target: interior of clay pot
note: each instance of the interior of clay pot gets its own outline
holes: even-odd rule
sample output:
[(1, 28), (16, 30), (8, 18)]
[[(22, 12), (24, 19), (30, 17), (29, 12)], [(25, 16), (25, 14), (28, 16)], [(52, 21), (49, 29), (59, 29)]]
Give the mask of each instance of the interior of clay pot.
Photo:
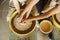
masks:
[[(34, 21), (32, 21), (32, 24), (30, 28), (24, 31), (21, 31), (17, 29), (16, 28), (14, 24), (14, 18), (19, 14), (17, 14), (12, 18), (11, 23), (12, 27), (10, 28), (14, 29), (12, 30), (19, 34), (24, 34), (28, 33), (33, 30), (36, 24), (36, 22)], [(31, 16), (32, 16), (32, 15), (31, 14)]]

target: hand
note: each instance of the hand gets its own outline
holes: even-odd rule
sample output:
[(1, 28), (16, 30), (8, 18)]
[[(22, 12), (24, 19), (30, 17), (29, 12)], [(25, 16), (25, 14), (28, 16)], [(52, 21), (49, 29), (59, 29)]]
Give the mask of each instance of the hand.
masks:
[[(31, 0), (29, 4), (25, 7), (24, 11), (23, 11), (18, 19), (19, 21), (17, 22), (22, 22), (20, 21), (24, 18), (23, 17), (28, 11), (31, 11), (31, 7), (32, 9), (34, 5), (38, 2), (40, 1), (38, 0)], [(31, 12), (29, 12), (29, 13), (30, 13)]]

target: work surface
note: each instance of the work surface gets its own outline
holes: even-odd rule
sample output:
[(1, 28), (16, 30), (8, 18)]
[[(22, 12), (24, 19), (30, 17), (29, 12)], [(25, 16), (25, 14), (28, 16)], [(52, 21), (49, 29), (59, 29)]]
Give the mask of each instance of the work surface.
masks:
[[(0, 5), (0, 40), (9, 40), (11, 36), (12, 37), (12, 40), (14, 39), (13, 35), (11, 33), (10, 29), (9, 28), (8, 22), (6, 21), (6, 18), (9, 10), (9, 8), (8, 8), (8, 2), (9, 0), (5, 0), (3, 3), (1, 3), (1, 5)], [(44, 34), (42, 34), (39, 30), (37, 31), (37, 40), (49, 40), (48, 35), (44, 35)], [(12, 35), (12, 36), (11, 35)]]

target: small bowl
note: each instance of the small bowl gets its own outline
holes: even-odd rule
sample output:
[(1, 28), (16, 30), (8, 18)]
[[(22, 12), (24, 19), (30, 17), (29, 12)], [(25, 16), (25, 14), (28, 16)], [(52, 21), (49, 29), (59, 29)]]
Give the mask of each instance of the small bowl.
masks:
[[(53, 28), (53, 26), (51, 22), (47, 20), (43, 20), (40, 24), (40, 31), (45, 34), (50, 34), (48, 33), (52, 32)], [(49, 27), (48, 28), (48, 26), (49, 26)], [(43, 28), (42, 29), (42, 27), (43, 27)], [(49, 29), (46, 29), (47, 28)], [(44, 31), (44, 29), (45, 29), (45, 30)]]

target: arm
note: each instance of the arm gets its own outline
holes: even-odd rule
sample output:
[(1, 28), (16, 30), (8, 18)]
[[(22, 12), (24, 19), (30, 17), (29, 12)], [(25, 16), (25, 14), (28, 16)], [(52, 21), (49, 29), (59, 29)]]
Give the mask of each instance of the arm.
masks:
[(13, 0), (13, 5), (14, 3), (15, 9), (16, 9), (19, 14), (20, 12), (20, 6), (18, 2), (18, 0)]
[(55, 14), (60, 13), (60, 6), (56, 6), (56, 7), (45, 13), (41, 15), (30, 18), (28, 19), (26, 19), (22, 22), (27, 22), (37, 20), (43, 19), (51, 16)]

